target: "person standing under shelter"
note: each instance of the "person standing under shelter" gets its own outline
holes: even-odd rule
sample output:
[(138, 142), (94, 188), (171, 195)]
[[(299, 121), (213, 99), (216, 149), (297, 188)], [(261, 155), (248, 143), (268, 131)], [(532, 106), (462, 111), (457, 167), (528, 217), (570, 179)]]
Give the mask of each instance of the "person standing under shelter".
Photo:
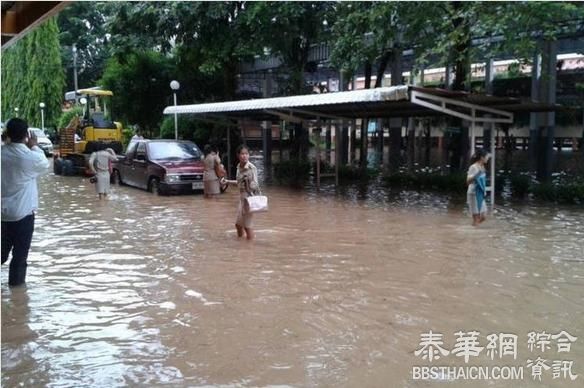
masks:
[(117, 156), (112, 148), (107, 148), (107, 149), (94, 152), (90, 157), (89, 162), (89, 167), (95, 175), (96, 181), (95, 183), (96, 187), (96, 191), (100, 200), (103, 198), (106, 199), (110, 189), (111, 163), (117, 159)]
[(17, 286), (24, 284), (26, 279), (27, 261), (34, 230), (35, 211), (38, 207), (38, 195), (37, 178), (48, 170), (49, 163), (42, 149), (37, 146), (37, 137), (29, 132), (27, 122), (19, 118), (13, 118), (6, 124), (6, 134), (10, 142), (1, 146), (1, 244), (1, 264), (6, 263), (12, 251), (12, 259), (10, 263), (8, 285)]
[(468, 186), (467, 193), (467, 200), (473, 221), (471, 225), (476, 226), (486, 220), (486, 205), (485, 201), (486, 187), (486, 171), (485, 166), (489, 159), (489, 154), (485, 151), (481, 149), (477, 149), (471, 160), (471, 164), (468, 170), (466, 182)]
[(217, 174), (217, 170), (221, 167), (221, 161), (218, 155), (216, 148), (215, 149), (208, 144), (204, 148), (204, 173), (203, 177), (204, 189), (204, 194), (205, 198), (211, 198), (221, 193), (220, 186), (220, 178)]

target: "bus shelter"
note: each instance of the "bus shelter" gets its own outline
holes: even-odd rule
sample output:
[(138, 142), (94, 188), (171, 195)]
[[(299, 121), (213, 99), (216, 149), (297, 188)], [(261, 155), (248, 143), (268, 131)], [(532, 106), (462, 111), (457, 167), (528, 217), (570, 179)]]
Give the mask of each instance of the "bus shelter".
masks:
[[(459, 118), (469, 122), (470, 150), (474, 153), (477, 124), (512, 124), (515, 112), (554, 111), (556, 106), (547, 106), (508, 97), (497, 97), (463, 92), (403, 85), (396, 86), (321, 94), (315, 94), (222, 102), (169, 106), (164, 109), (164, 114), (189, 114), (201, 120), (235, 124), (244, 119), (262, 121), (270, 121), (276, 119), (290, 122), (362, 119), (425, 117), (441, 115)], [(490, 165), (490, 183), (486, 190), (490, 193), (491, 208), (495, 201), (495, 153), (492, 151), (492, 161)], [(491, 145), (495, 145), (495, 131), (491, 130)], [(339, 128), (335, 125), (335, 139), (340, 140)], [(337, 184), (339, 163), (335, 163), (336, 170), (335, 175)], [(321, 179), (317, 168), (317, 182)], [(228, 137), (228, 151), (230, 146)]]

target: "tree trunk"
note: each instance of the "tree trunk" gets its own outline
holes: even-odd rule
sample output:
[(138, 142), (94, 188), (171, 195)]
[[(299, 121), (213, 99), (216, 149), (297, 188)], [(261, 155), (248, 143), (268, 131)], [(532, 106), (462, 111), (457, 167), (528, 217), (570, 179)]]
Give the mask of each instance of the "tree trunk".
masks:
[[(470, 68), (470, 55), (471, 41), (469, 21), (464, 16), (463, 8), (466, 6), (463, 2), (451, 2), (454, 9), (454, 15), (452, 22), (454, 30), (461, 32), (459, 38), (455, 41), (452, 60), (455, 67), (455, 77), (452, 87), (453, 90), (470, 90), (470, 84), (467, 79)], [(464, 153), (468, 148), (468, 127), (465, 126), (462, 119), (453, 118), (449, 120), (453, 127), (461, 129), (453, 135), (450, 151), (452, 152), (450, 164), (451, 166), (451, 171), (460, 171), (462, 167), (462, 163), (468, 158)]]
[(234, 99), (237, 88), (237, 77), (236, 79), (238, 63), (235, 61), (230, 61), (223, 64), (223, 80), (224, 94), (227, 101), (231, 101)]
[[(542, 70), (540, 84), (540, 102), (547, 104), (555, 104), (556, 100), (557, 64), (557, 42), (550, 40), (545, 40), (543, 44), (542, 59)], [(542, 160), (538, 174), (538, 178), (542, 181), (550, 182), (553, 168), (553, 158), (554, 154), (553, 149), (553, 145), (555, 137), (555, 112), (546, 112), (541, 114), (543, 129), (540, 133), (542, 145), (542, 149), (538, 156)]]
[[(382, 86), (384, 75), (386, 69), (390, 59), (394, 58), (393, 51), (394, 50), (387, 50), (380, 58), (378, 65), (377, 73), (376, 76), (376, 80), (374, 88), (377, 88)], [(393, 80), (392, 83), (393, 85)]]
[[(393, 173), (399, 169), (401, 162), (402, 125), (404, 121), (402, 118), (391, 118), (389, 121), (389, 168)], [(395, 47), (393, 51), (391, 66), (391, 85), (394, 86), (400, 85), (402, 81), (402, 63), (401, 48)]]

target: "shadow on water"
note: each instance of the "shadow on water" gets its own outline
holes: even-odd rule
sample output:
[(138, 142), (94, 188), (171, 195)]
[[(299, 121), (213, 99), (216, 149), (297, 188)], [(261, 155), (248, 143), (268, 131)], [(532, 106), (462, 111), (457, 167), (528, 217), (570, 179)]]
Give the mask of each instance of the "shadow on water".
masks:
[[(412, 379), (412, 367), (429, 363), (413, 354), (419, 347), (420, 335), (431, 330), (444, 334), (444, 345), (452, 350), (456, 331), (480, 331), (483, 346), (489, 333), (514, 333), (524, 341), (530, 331), (567, 332), (579, 338), (567, 358), (574, 361), (574, 373), (581, 374), (584, 363), (583, 329), (584, 315), (584, 211), (580, 208), (504, 202), (481, 228), (472, 228), (461, 197), (383, 188), (378, 181), (335, 188), (333, 181), (324, 181), (320, 192), (310, 185), (300, 190), (264, 184), (263, 191), (270, 197), (270, 212), (255, 216), (256, 241), (237, 240), (233, 224), (239, 194), (232, 188), (215, 200), (206, 200), (200, 195), (157, 197), (136, 188), (114, 186), (110, 200), (99, 202), (90, 183), (84, 178), (49, 175), (40, 180), (40, 208), (31, 251), (27, 289), (8, 289), (6, 266), (2, 271), (2, 386), (80, 386), (103, 387), (126, 386), (319, 386), (424, 387)], [(521, 341), (514, 366), (536, 357)], [(553, 379), (548, 371), (544, 386), (570, 386), (566, 379)], [(476, 366), (493, 364), (483, 351), (473, 362)], [(460, 357), (448, 356), (443, 365), (464, 366)], [(524, 381), (512, 386), (529, 386), (533, 381), (526, 369)], [(469, 386), (456, 381), (442, 381), (450, 386)], [(491, 386), (510, 386), (508, 380)]]

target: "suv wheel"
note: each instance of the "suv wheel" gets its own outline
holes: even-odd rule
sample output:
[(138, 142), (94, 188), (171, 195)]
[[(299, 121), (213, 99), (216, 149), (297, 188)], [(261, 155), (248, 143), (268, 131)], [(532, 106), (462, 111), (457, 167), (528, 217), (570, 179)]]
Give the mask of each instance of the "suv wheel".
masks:
[(121, 176), (119, 170), (113, 170), (112, 174), (111, 175), (110, 183), (120, 185), (124, 185), (123, 180), (122, 182)]
[(148, 191), (149, 191), (155, 195), (160, 195), (162, 194), (160, 188), (160, 183), (158, 178), (151, 178), (148, 185)]

